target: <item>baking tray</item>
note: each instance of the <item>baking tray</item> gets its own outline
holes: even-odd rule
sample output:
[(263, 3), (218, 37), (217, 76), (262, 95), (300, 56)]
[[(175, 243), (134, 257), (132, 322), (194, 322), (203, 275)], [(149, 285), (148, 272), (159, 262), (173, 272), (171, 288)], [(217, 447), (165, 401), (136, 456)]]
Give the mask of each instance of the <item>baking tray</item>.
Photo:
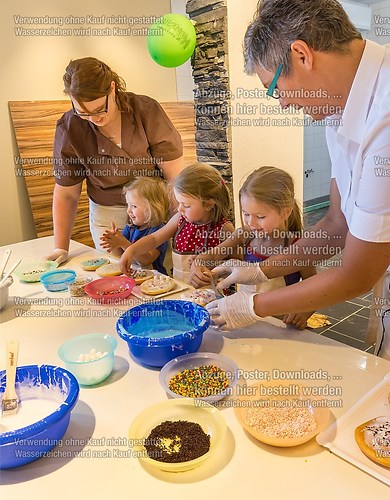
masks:
[(317, 442), (328, 449), (335, 454), (371, 475), (381, 481), (390, 486), (390, 469), (375, 463), (368, 458), (362, 453), (355, 440), (354, 433), (356, 427), (369, 420), (379, 416), (390, 416), (390, 406), (389, 402), (390, 384), (390, 372), (384, 378), (342, 416), (316, 437)]

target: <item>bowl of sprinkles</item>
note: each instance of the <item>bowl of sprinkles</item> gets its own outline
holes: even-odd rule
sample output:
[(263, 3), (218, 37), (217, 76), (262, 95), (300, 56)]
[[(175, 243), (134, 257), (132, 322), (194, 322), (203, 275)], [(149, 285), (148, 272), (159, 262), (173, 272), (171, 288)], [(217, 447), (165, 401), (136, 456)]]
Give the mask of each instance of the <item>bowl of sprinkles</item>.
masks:
[(21, 265), (18, 266), (15, 272), (21, 282), (35, 283), (40, 281), (42, 275), (47, 272), (55, 269), (58, 267), (58, 263), (54, 261), (45, 261), (41, 260), (43, 261), (32, 262)]
[(172, 399), (152, 405), (140, 413), (132, 423), (129, 432), (129, 443), (138, 458), (150, 466), (169, 472), (183, 472), (199, 466), (211, 457), (223, 444), (227, 429), (225, 421), (220, 411), (205, 401), (198, 405), (195, 400), (188, 398)]
[(219, 354), (203, 352), (187, 354), (175, 358), (168, 362), (161, 370), (159, 378), (161, 386), (163, 387), (170, 398), (182, 398), (184, 397), (198, 399), (211, 403), (218, 401), (227, 396), (231, 396), (238, 381), (238, 366), (229, 358)]
[(100, 303), (114, 303), (127, 298), (131, 293), (135, 285), (135, 281), (131, 278), (124, 276), (116, 276), (112, 277), (107, 277), (98, 279), (91, 282), (84, 286), (84, 290), (86, 294)]
[(269, 382), (263, 382), (252, 385), (246, 395), (240, 395), (237, 399), (235, 407), (235, 415), (242, 426), (247, 432), (260, 441), (266, 444), (279, 447), (288, 447), (297, 446), (307, 442), (313, 438), (320, 432), (324, 430), (328, 424), (330, 412), (328, 408), (322, 404), (320, 399), (313, 396), (305, 396), (301, 385), (294, 380), (288, 381), (273, 380)]

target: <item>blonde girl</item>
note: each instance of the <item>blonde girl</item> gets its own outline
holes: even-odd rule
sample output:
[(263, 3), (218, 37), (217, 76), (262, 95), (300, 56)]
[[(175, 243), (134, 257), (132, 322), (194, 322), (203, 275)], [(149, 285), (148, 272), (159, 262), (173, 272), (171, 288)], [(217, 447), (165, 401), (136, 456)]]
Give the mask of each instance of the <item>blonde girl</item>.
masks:
[[(129, 224), (127, 224), (121, 233), (114, 223), (111, 223), (111, 230), (106, 230), (101, 237), (101, 245), (104, 249), (117, 255), (120, 255), (137, 241), (139, 241), (163, 227), (168, 218), (169, 203), (166, 184), (161, 178), (137, 177), (130, 183), (124, 186), (123, 191), (127, 204), (127, 212), (129, 219)], [(151, 267), (167, 275), (164, 265), (164, 261), (167, 249), (167, 243), (163, 243), (150, 251), (141, 252), (137, 257), (137, 263), (143, 267)]]
[(186, 167), (171, 183), (172, 190), (177, 203), (177, 213), (160, 229), (127, 248), (121, 258), (121, 266), (124, 273), (130, 275), (130, 267), (135, 258), (139, 258), (140, 254), (151, 251), (173, 238), (172, 247), (173, 277), (188, 283), (190, 267), (193, 258), (200, 253), (220, 244), (234, 229), (233, 225), (228, 220), (230, 204), (230, 196), (227, 188), (219, 172), (212, 166), (202, 163), (195, 163)]
[[(242, 227), (235, 231), (230, 238), (196, 260), (191, 271), (190, 283), (197, 287), (207, 285), (210, 281), (210, 273), (209, 269), (222, 260), (233, 258), (239, 259), (235, 264), (240, 265), (239, 260), (256, 263), (264, 261), (272, 255), (281, 254), (301, 236), (303, 228), (301, 213), (295, 199), (293, 179), (286, 171), (270, 166), (265, 166), (256, 170), (248, 176), (240, 190), (239, 197), (242, 223)], [(250, 292), (262, 292), (296, 283), (315, 274), (315, 267), (307, 265), (302, 271), (263, 282), (258, 285), (241, 285), (240, 290)], [(285, 324), (291, 324), (299, 328), (306, 328), (307, 320), (312, 313), (290, 314), (284, 318)]]

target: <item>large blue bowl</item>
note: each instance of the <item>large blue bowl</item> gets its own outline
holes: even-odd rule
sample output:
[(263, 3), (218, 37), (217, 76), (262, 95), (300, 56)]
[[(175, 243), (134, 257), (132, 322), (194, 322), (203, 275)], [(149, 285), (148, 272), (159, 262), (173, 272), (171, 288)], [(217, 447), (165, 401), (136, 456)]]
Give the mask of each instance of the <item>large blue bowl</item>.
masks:
[[(16, 390), (19, 398), (23, 400), (19, 395), (23, 393), (27, 400), (29, 391), (33, 394), (40, 393), (45, 394), (45, 398), (58, 401), (58, 409), (52, 413), (32, 424), (13, 431), (5, 432), (0, 434), (0, 469), (7, 469), (20, 466), (39, 459), (47, 452), (55, 447), (64, 435), (68, 427), (72, 410), (78, 399), (79, 385), (75, 377), (68, 371), (62, 368), (49, 365), (30, 365), (17, 368), (16, 379)], [(0, 393), (2, 398), (4, 393), (6, 384), (6, 376), (5, 371), (0, 371)]]
[(138, 305), (127, 311), (118, 319), (116, 327), (119, 336), (127, 342), (130, 353), (137, 362), (143, 365), (155, 367), (161, 367), (174, 358), (184, 354), (196, 352), (201, 344), (204, 331), (209, 327), (210, 321), (209, 313), (202, 307), (192, 302), (179, 300), (165, 300)]

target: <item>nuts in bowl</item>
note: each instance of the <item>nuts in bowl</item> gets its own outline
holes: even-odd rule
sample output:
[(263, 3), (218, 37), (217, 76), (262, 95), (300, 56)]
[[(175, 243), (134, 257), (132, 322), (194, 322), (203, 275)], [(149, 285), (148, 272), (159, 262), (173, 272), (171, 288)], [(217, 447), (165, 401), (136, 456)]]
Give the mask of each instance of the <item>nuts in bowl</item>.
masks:
[(294, 381), (282, 381), (277, 380), (270, 382), (263, 382), (248, 386), (250, 388), (245, 395), (240, 395), (237, 399), (235, 414), (240, 423), (247, 432), (260, 441), (266, 444), (279, 447), (290, 447), (302, 444), (312, 439), (327, 426), (330, 414), (329, 409), (318, 404), (318, 398), (309, 395), (305, 396), (301, 385)]

